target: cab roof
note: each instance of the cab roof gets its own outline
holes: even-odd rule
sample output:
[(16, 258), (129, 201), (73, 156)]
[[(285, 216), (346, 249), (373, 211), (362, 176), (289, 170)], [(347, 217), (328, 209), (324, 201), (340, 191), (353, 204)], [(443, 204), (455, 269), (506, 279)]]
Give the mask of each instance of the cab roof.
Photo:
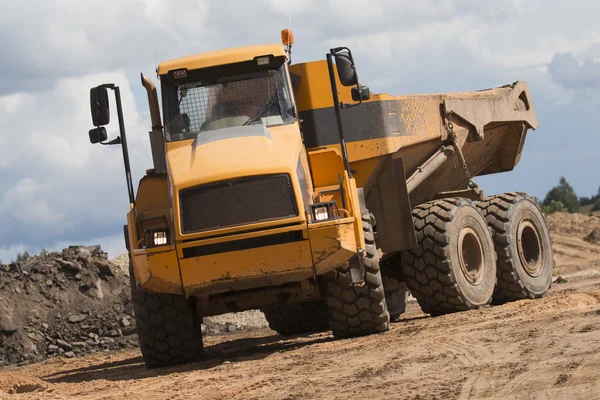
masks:
[(162, 62), (158, 65), (157, 72), (160, 75), (164, 75), (171, 71), (185, 68), (191, 70), (252, 60), (256, 57), (269, 55), (278, 56), (286, 56), (285, 50), (281, 44), (270, 44), (268, 45), (259, 45), (225, 49), (186, 56)]

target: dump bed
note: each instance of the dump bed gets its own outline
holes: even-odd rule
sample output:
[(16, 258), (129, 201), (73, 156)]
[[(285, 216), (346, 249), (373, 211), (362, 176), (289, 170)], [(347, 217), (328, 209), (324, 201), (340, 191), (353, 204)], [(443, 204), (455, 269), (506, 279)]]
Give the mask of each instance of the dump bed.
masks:
[[(386, 157), (403, 157), (407, 178), (449, 139), (445, 115), (450, 114), (472, 176), (512, 170), (519, 160), (527, 129), (537, 129), (538, 123), (526, 82), (517, 82), (502, 87), (474, 92), (395, 96), (384, 94), (372, 95), (370, 100), (357, 107), (342, 108), (341, 115), (350, 162), (359, 187), (367, 185), (378, 164)], [(339, 147), (339, 142), (326, 64), (322, 61), (294, 65), (291, 68), (302, 125), (304, 140), (307, 148), (328, 147)], [(430, 178), (427, 186), (435, 186), (434, 191), (448, 191), (463, 187), (466, 181), (460, 165), (449, 165)], [(351, 104), (350, 90), (338, 84), (340, 100)], [(431, 192), (420, 186), (419, 191)]]
[[(474, 92), (395, 96), (387, 94), (376, 94), (359, 106), (342, 108), (341, 117), (352, 173), (359, 187), (363, 187), (369, 209), (382, 216), (381, 220), (396, 220), (384, 211), (396, 208), (384, 205), (393, 197), (385, 193), (398, 184), (386, 170), (392, 160), (400, 160), (403, 179), (410, 179), (443, 146), (452, 147), (449, 139), (448, 116), (452, 121), (459, 145), (462, 149), (470, 174), (476, 176), (512, 170), (519, 161), (527, 130), (537, 128), (538, 122), (526, 82), (516, 82), (506, 86)], [(327, 67), (324, 61), (292, 65), (291, 70), (301, 120), (305, 144), (308, 149), (327, 147), (339, 148), (339, 141)], [(442, 192), (466, 189), (468, 181), (457, 154), (450, 154), (444, 163), (417, 186), (409, 187), (410, 207), (429, 201)], [(352, 104), (350, 89), (341, 85), (338, 80), (339, 97), (342, 102)], [(400, 247), (409, 249), (412, 243), (403, 243)], [(386, 239), (382, 238), (381, 245), (386, 248)]]

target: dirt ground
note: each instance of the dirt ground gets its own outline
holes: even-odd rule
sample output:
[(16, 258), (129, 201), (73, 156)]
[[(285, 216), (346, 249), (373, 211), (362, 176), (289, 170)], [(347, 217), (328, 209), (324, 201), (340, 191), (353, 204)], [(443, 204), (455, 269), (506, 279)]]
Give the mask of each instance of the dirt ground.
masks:
[(157, 370), (145, 370), (138, 350), (100, 353), (80, 358), (56, 358), (37, 364), (0, 370), (0, 399), (57, 399), (75, 397), (94, 400), (119, 398), (138, 399), (239, 399), (390, 398), (427, 399), (480, 398), (515, 399), (534, 398), (587, 399), (600, 398), (600, 245), (584, 239), (590, 234), (590, 224), (562, 222), (558, 216), (548, 221), (552, 228), (557, 266), (555, 270), (555, 283), (548, 297), (533, 301), (521, 301), (483, 309), (433, 318), (423, 314), (413, 301), (400, 322), (393, 324), (388, 333), (347, 340), (334, 340), (330, 332), (282, 339), (267, 328), (205, 338), (207, 360), (193, 364)]

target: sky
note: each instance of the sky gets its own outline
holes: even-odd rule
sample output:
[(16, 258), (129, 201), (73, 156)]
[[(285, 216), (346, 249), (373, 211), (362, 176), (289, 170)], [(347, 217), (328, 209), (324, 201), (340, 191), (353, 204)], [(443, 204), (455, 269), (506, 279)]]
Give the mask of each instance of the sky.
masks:
[[(476, 179), (487, 194), (519, 190), (541, 198), (564, 175), (581, 197), (596, 194), (600, 185), (600, 140), (598, 116), (600, 108), (600, 2), (537, 0), (482, 1), (478, 0), (253, 0), (56, 0), (45, 2), (22, 0), (0, 2), (0, 259), (7, 262), (19, 252), (38, 253), (41, 249), (56, 250), (74, 244), (101, 244), (111, 257), (125, 251), (121, 230), (129, 207), (120, 146), (91, 146), (87, 133), (90, 128), (89, 87), (111, 82), (121, 86), (134, 181), (138, 181), (151, 164), (148, 137), (150, 126), (146, 96), (139, 79), (140, 71), (154, 79), (156, 65), (162, 60), (222, 48), (280, 42), (280, 31), (290, 24), (294, 33), (293, 62), (321, 60), (330, 47), (347, 46), (352, 49), (361, 81), (377, 93), (401, 94), (480, 90), (523, 80), (528, 82), (541, 127), (528, 135), (520, 164), (511, 172)], [(107, 127), (111, 138), (117, 136), (116, 120)]]

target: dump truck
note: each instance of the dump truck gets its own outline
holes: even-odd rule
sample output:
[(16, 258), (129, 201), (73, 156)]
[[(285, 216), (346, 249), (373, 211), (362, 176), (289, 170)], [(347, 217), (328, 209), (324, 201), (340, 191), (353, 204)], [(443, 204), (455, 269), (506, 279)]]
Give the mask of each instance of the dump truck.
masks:
[[(202, 317), (253, 309), (262, 309), (271, 328), (282, 335), (331, 330), (336, 339), (383, 332), (404, 312), (409, 291), (425, 312), (435, 316), (515, 300), (542, 297), (550, 288), (554, 262), (548, 228), (535, 200), (520, 192), (485, 196), (472, 177), (512, 170), (520, 159), (527, 132), (539, 126), (527, 84), (523, 81), (479, 92), (397, 96), (371, 93), (365, 82), (360, 82), (352, 53), (347, 47), (331, 48), (324, 60), (291, 64), (292, 32), (284, 29), (281, 44), (251, 46), (187, 56), (159, 63), (157, 73), (161, 87), (161, 103), (154, 83), (142, 73), (141, 80), (147, 92), (152, 126), (149, 135), (153, 164), (142, 177), (134, 194), (119, 87), (109, 82), (90, 89), (93, 129), (88, 133), (91, 143), (122, 145), (130, 208), (124, 229), (125, 243), (130, 256), (132, 297), (143, 359), (149, 368), (202, 359)], [(114, 91), (120, 134), (109, 142), (105, 126), (110, 122), (109, 93)]]

